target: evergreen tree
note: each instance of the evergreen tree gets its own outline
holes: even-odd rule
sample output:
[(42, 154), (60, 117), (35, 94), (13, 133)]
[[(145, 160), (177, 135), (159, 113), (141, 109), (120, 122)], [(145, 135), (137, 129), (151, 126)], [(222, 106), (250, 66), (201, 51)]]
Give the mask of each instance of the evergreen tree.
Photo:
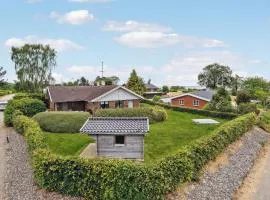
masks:
[(142, 78), (138, 76), (135, 70), (136, 69), (133, 69), (128, 80), (127, 84), (127, 88), (137, 93), (138, 94), (142, 95), (146, 90), (146, 88), (144, 82)]

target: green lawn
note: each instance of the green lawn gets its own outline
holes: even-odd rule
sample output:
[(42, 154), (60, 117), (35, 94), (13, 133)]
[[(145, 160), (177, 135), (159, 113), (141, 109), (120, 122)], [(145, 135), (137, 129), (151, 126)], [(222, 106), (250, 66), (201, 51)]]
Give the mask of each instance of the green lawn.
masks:
[(145, 140), (145, 163), (151, 163), (170, 154), (172, 154), (185, 145), (187, 145), (201, 137), (205, 135), (209, 134), (216, 128), (226, 121), (222, 119), (216, 119), (218, 121), (222, 123), (215, 125), (200, 125), (192, 123), (192, 119), (201, 118), (211, 118), (215, 120), (215, 118), (198, 115), (182, 112), (167, 110), (168, 115), (168, 119), (167, 121), (150, 125), (150, 132), (146, 135)]
[(76, 133), (78, 134), (70, 133), (53, 133), (45, 132), (45, 138), (48, 145), (50, 149), (53, 153), (56, 153), (64, 156), (71, 155), (79, 155), (84, 148), (90, 143), (94, 142), (94, 139), (87, 135)]

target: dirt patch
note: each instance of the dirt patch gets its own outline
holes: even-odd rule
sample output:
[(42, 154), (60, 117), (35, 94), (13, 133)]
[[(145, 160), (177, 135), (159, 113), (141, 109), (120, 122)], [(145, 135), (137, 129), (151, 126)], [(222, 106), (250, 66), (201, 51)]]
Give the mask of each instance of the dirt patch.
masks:
[(265, 168), (265, 166), (267, 162), (267, 156), (270, 152), (270, 143), (269, 143), (265, 145), (265, 146), (259, 154), (252, 169), (251, 169), (249, 173), (245, 179), (241, 186), (235, 193), (233, 196), (233, 199), (236, 200), (240, 199), (243, 200), (251, 200), (253, 199), (261, 179), (264, 174), (263, 172)]

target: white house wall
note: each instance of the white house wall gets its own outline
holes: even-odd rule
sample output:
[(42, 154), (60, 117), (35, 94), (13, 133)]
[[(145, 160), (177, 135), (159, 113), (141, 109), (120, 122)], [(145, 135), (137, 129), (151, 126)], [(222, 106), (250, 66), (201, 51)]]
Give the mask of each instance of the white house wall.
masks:
[(139, 98), (131, 93), (128, 92), (121, 88), (120, 88), (116, 90), (103, 97), (98, 100), (99, 101), (108, 101), (125, 100), (130, 100), (139, 99)]

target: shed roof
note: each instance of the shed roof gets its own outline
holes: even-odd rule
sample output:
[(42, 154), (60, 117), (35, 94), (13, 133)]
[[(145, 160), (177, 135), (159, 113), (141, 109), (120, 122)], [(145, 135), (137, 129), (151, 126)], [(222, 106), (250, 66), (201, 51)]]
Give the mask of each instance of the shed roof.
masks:
[(149, 122), (147, 117), (93, 117), (88, 119), (80, 130), (80, 131), (84, 133), (88, 133), (93, 135), (104, 134), (108, 135), (109, 134), (134, 134), (143, 135), (149, 131)]

